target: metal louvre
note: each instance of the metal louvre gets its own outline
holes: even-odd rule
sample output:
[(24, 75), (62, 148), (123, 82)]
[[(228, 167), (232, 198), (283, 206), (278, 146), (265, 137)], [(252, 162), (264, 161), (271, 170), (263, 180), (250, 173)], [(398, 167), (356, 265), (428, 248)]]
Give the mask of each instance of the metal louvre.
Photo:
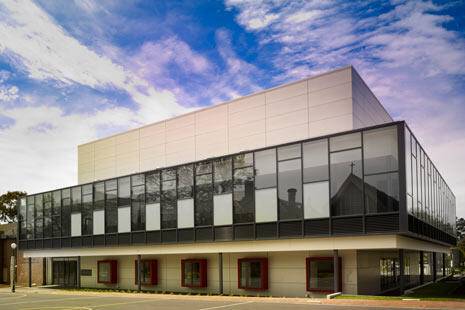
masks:
[(359, 234), (363, 233), (363, 217), (359, 216), (361, 217), (343, 218), (333, 218), (332, 221), (332, 230), (333, 234)]
[(237, 240), (249, 240), (254, 239), (254, 225), (252, 224), (248, 225), (239, 225), (234, 227), (234, 239)]
[(203, 227), (201, 228), (196, 228), (195, 233), (196, 241), (213, 241), (213, 228), (211, 227)]
[(170, 243), (177, 242), (177, 231), (175, 230), (162, 230), (162, 242), (165, 243)]
[(215, 240), (220, 241), (226, 241), (233, 240), (233, 227), (231, 226), (225, 226), (221, 227), (215, 227)]
[(277, 224), (274, 222), (270, 223), (264, 223), (256, 224), (256, 235), (257, 239), (273, 239), (277, 237)]
[(319, 235), (328, 235), (330, 234), (329, 225), (329, 219), (319, 219), (315, 220), (306, 220), (304, 224), (304, 231), (306, 236)]
[(118, 244), (127, 245), (125, 244), (130, 244), (131, 240), (131, 234), (129, 233), (122, 233), (118, 235)]
[(279, 236), (280, 238), (293, 237), (301, 237), (302, 235), (302, 221), (293, 221), (291, 222), (280, 222), (279, 225)]
[(93, 240), (94, 246), (106, 245), (105, 244), (105, 240), (104, 235), (98, 235), (94, 236)]
[(132, 233), (131, 234), (131, 238), (132, 244), (144, 244), (146, 243), (145, 232), (134, 232)]
[(161, 242), (161, 235), (160, 231), (148, 231), (146, 234), (146, 242), (149, 244), (156, 244)]
[(85, 247), (92, 247), (93, 245), (93, 243), (92, 236), (86, 236), (82, 237), (82, 246)]
[(105, 235), (105, 244), (108, 245), (117, 245), (118, 243), (118, 235), (116, 234), (109, 234)]
[(178, 232), (178, 241), (181, 242), (190, 242), (194, 241), (194, 230), (193, 228), (189, 228), (187, 229), (179, 229)]
[(388, 214), (386, 215), (377, 215), (367, 216), (365, 219), (366, 231), (367, 233), (386, 232), (394, 232), (399, 230), (399, 214)]

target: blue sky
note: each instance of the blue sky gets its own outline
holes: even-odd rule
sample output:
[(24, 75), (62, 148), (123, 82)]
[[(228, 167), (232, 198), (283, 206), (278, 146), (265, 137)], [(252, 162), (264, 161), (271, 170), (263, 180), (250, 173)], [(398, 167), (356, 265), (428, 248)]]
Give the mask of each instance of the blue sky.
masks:
[(41, 191), (77, 182), (77, 145), (91, 140), (260, 90), (350, 64), (355, 67), (394, 118), (407, 121), (457, 196), (458, 214), (465, 216), (465, 179), (463, 159), (465, 155), (465, 16), (465, 1), (430, 2), (418, 1), (246, 1), (236, 0), (216, 1), (52, 1), (5, 1), (0, 2), (0, 158), (0, 192), (14, 190)]

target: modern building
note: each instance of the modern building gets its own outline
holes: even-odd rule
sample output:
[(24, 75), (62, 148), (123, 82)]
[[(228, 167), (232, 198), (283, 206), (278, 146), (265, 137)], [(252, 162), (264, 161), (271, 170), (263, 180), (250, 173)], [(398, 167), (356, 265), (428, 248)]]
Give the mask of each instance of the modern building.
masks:
[(313, 296), (339, 291), (350, 294), (378, 294), (401, 290), (446, 276), (450, 271), (450, 249), (455, 243), (455, 198), (452, 192), (405, 122), (393, 120), (352, 67), (346, 67), (122, 133), (78, 146), (78, 185), (31, 195), (21, 200), (18, 241), (24, 257), (43, 261), (44, 283), (85, 287), (137, 289), (171, 292), (211, 293), (286, 296)]

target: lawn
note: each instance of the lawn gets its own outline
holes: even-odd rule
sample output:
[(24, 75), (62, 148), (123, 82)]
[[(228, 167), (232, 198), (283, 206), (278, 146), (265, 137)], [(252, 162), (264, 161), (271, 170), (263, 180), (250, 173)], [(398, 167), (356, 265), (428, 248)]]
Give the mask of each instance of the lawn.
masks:
[(432, 283), (426, 286), (420, 288), (416, 290), (412, 293), (407, 295), (399, 296), (385, 296), (351, 295), (340, 295), (335, 298), (342, 299), (355, 299), (378, 300), (391, 300), (414, 299), (438, 301), (451, 300), (465, 300), (465, 283), (455, 282), (441, 281), (443, 282)]

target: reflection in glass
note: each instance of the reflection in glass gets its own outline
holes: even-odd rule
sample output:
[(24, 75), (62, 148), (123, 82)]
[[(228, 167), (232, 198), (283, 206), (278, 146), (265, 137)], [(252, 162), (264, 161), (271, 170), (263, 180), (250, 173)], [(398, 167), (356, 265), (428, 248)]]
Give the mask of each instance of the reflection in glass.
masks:
[(278, 165), (278, 186), (279, 208), (279, 220), (301, 219), (303, 214), (302, 209), (302, 184), (301, 159), (294, 159), (281, 162)]
[(212, 174), (205, 174), (196, 177), (196, 181), (195, 214), (195, 225), (200, 226), (213, 225), (213, 199)]
[(276, 153), (275, 149), (269, 149), (271, 150), (266, 150), (255, 153), (255, 187), (258, 189), (267, 188), (276, 186)]
[(278, 160), (283, 160), (297, 158), (301, 157), (301, 144), (294, 144), (289, 146), (279, 147), (278, 150)]
[(328, 258), (329, 259), (310, 259), (307, 266), (308, 270), (308, 289), (318, 291), (328, 291), (326, 292), (334, 291), (334, 264), (332, 259)]
[(193, 165), (184, 165), (186, 166), (182, 166), (177, 169), (178, 177), (178, 199), (184, 199), (193, 198), (193, 186), (194, 182), (193, 171)]
[(159, 172), (153, 172), (147, 174), (145, 179), (146, 181), (146, 204), (160, 202), (160, 176)]
[(214, 168), (214, 180), (215, 194), (224, 194), (232, 192), (232, 161), (230, 157), (226, 159), (215, 160), (213, 164)]
[(367, 213), (376, 213), (393, 212), (399, 210), (399, 190), (398, 173), (390, 173), (388, 174), (382, 174), (367, 176), (365, 176), (365, 192)]
[(118, 179), (118, 206), (130, 206), (130, 177), (124, 177), (126, 178), (122, 178)]
[(330, 150), (331, 152), (348, 149), (360, 147), (361, 145), (361, 135), (360, 131), (355, 133), (349, 134), (330, 138)]
[(234, 173), (234, 191), (233, 195), (234, 217), (234, 223), (248, 223), (254, 221), (254, 178), (253, 167), (248, 168), (236, 169)]
[(363, 188), (361, 154), (361, 149), (355, 149), (331, 154), (330, 174), (331, 178), (331, 209), (334, 216), (342, 215), (363, 214), (363, 197), (362, 199)]
[(328, 144), (327, 139), (323, 139), (325, 140), (321, 140), (305, 143), (303, 145), (303, 156), (304, 178), (304, 183), (310, 182), (328, 180)]
[(375, 129), (363, 132), (363, 153), (365, 174), (394, 171), (397, 170), (398, 165), (397, 142), (397, 126)]

